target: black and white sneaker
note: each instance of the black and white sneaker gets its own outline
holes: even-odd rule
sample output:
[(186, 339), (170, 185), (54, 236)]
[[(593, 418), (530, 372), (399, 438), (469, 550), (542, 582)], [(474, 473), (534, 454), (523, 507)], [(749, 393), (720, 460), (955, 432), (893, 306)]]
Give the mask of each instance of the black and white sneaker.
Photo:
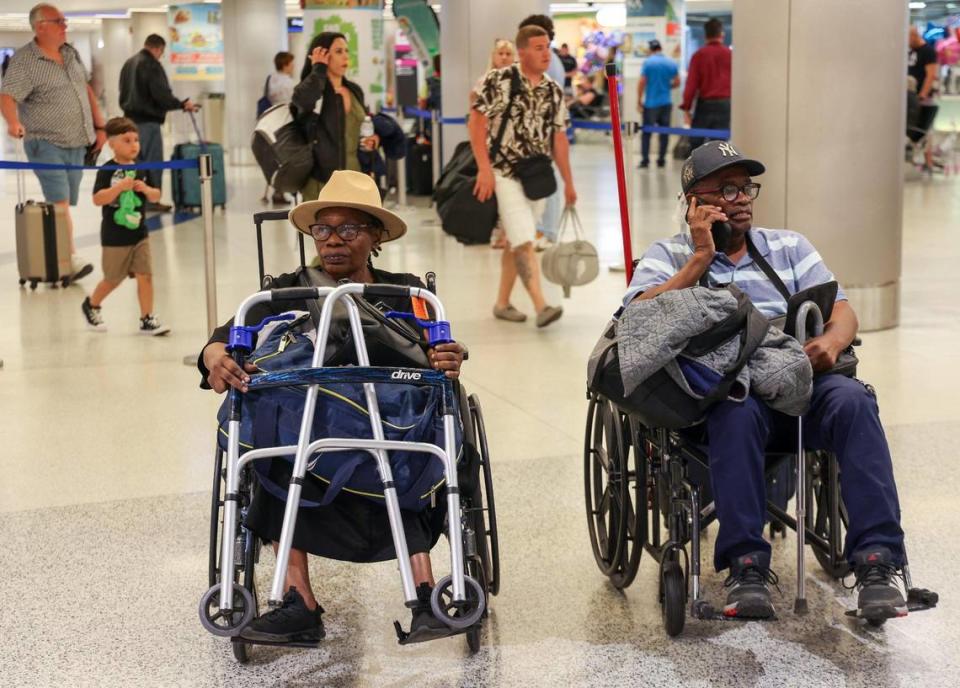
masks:
[(162, 324), (158, 318), (154, 314), (150, 314), (140, 319), (139, 333), (145, 335), (154, 336), (167, 334), (171, 329), (167, 326)]
[(266, 614), (251, 621), (240, 633), (240, 637), (248, 640), (274, 643), (305, 642), (319, 641), (326, 636), (322, 619), (323, 609), (319, 604), (315, 610), (310, 610), (295, 587), (291, 587), (284, 597), (281, 607), (274, 609)]
[(894, 564), (891, 552), (885, 547), (879, 546), (853, 553), (854, 571), (856, 581), (855, 586), (858, 591), (858, 609), (857, 616), (875, 622), (881, 622), (886, 619), (907, 616), (908, 612), (907, 604), (897, 582), (901, 575)]
[(88, 329), (98, 332), (106, 332), (107, 328), (102, 317), (101, 308), (92, 306), (89, 297), (86, 297), (82, 304), (82, 311), (85, 317)]
[(432, 588), (426, 583), (421, 583), (417, 589), (418, 605), (412, 608), (412, 615), (410, 631), (405, 639), (404, 644), (423, 642), (449, 636), (454, 633), (453, 629), (433, 614), (430, 602)]
[(756, 619), (770, 619), (776, 616), (767, 584), (777, 585), (779, 578), (769, 569), (770, 555), (765, 552), (754, 552), (739, 557), (731, 563), (730, 574), (724, 584), (729, 590), (723, 613), (728, 617)]

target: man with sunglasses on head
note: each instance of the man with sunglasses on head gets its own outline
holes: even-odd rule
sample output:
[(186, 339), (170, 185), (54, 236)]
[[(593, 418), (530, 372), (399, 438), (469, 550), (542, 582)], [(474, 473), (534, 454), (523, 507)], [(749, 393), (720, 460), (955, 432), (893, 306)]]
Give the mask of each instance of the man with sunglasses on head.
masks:
[[(718, 287), (733, 283), (770, 319), (787, 314), (786, 292), (791, 294), (835, 279), (812, 244), (797, 232), (753, 227), (752, 205), (761, 188), (752, 178), (765, 172), (764, 164), (741, 155), (731, 142), (711, 141), (694, 150), (682, 167), (681, 180), (689, 231), (651, 245), (639, 262), (624, 301), (654, 298), (663, 292), (699, 286)], [(849, 518), (844, 554), (856, 576), (860, 616), (876, 620), (907, 615), (907, 605), (896, 583), (897, 572), (905, 563), (899, 505), (890, 454), (872, 389), (854, 378), (828, 373), (857, 334), (858, 320), (841, 288), (822, 335), (808, 340), (804, 347), (816, 374), (809, 411), (804, 415), (805, 447), (834, 452), (839, 460), (841, 489)], [(765, 449), (787, 448), (796, 436), (796, 422), (751, 395), (744, 401), (725, 400), (710, 408), (705, 423), (712, 487), (720, 527), (713, 556), (717, 572), (729, 568), (726, 616), (745, 618), (770, 618), (775, 615), (767, 584), (777, 580), (770, 570), (770, 544), (763, 539), (766, 510)]]

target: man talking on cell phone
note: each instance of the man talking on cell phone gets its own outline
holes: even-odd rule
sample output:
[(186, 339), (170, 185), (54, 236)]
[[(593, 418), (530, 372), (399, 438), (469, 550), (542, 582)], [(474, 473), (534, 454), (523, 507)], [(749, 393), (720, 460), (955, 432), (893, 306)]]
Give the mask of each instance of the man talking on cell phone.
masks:
[[(761, 187), (752, 179), (766, 171), (762, 163), (744, 156), (729, 142), (711, 141), (694, 150), (682, 166), (681, 183), (689, 232), (653, 243), (640, 260), (623, 303), (654, 298), (665, 292), (700, 286), (718, 287), (733, 283), (770, 319), (786, 315), (790, 295), (835, 279), (808, 239), (795, 232), (754, 227), (752, 209)], [(806, 448), (835, 452), (840, 466), (841, 490), (849, 519), (844, 555), (855, 574), (860, 616), (869, 619), (883, 619), (907, 615), (906, 603), (896, 584), (897, 571), (905, 565), (899, 505), (889, 449), (881, 425), (873, 388), (832, 369), (856, 336), (859, 321), (840, 288), (822, 335), (808, 339), (803, 346), (815, 373), (810, 408), (803, 418)], [(725, 615), (746, 618), (771, 618), (774, 612), (767, 584), (777, 579), (770, 569), (770, 545), (763, 538), (766, 509), (765, 450), (796, 436), (796, 420), (774, 411), (753, 394), (741, 401), (725, 400), (711, 407), (704, 423), (719, 530), (714, 559), (716, 570), (730, 569)], [(715, 245), (714, 235), (726, 234), (724, 247)]]

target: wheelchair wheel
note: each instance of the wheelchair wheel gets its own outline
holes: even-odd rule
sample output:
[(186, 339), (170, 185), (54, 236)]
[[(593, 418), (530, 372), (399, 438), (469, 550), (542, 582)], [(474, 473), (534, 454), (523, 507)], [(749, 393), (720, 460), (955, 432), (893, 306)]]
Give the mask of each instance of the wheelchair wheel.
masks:
[(847, 511), (840, 494), (839, 471), (836, 456), (830, 453), (819, 451), (808, 453), (807, 488), (807, 527), (820, 537), (827, 541), (830, 549), (829, 554), (814, 546), (813, 552), (823, 571), (836, 580), (849, 574), (850, 567), (844, 556), (844, 544), (849, 521)]
[(661, 571), (661, 610), (663, 623), (667, 634), (671, 637), (679, 635), (684, 628), (686, 615), (686, 582), (683, 570), (678, 561), (671, 558), (664, 562)]
[(224, 452), (220, 447), (218, 441), (215, 452), (215, 466), (212, 490), (211, 512), (210, 519), (210, 536), (208, 566), (208, 584), (211, 588), (216, 584), (219, 578), (221, 511), (223, 504), (221, 496), (223, 477), (223, 466)]
[(219, 607), (220, 583), (212, 587), (202, 596), (199, 607), (200, 620), (205, 629), (215, 635), (229, 637), (237, 635), (244, 626), (252, 619), (256, 612), (253, 598), (249, 590), (240, 585), (234, 585), (231, 609), (227, 611)]
[[(485, 579), (483, 565), (477, 558), (471, 558), (467, 563), (466, 570), (468, 575), (476, 579), (482, 589), (489, 591), (489, 586)], [(476, 654), (479, 650), (481, 646), (481, 633), (482, 629), (481, 622), (479, 621), (465, 633), (468, 647), (471, 654)], [(488, 614), (489, 593), (487, 593), (484, 609), (481, 619), (485, 618)]]
[(610, 574), (610, 579), (615, 588), (622, 590), (631, 585), (638, 571), (647, 535), (647, 453), (648, 447), (645, 437), (645, 428), (632, 418), (621, 416), (621, 421), (626, 439), (624, 443), (624, 455), (625, 481), (627, 485), (625, 505), (626, 519), (622, 549), (620, 560), (615, 570)]
[(468, 397), (468, 408), (480, 457), (481, 480), (479, 486), (482, 511), (483, 516), (478, 521), (478, 550), (483, 558), (485, 590), (496, 597), (500, 588), (500, 569), (499, 542), (490, 456), (482, 410), (478, 397), (474, 394)]
[(485, 604), (486, 596), (480, 582), (468, 575), (464, 575), (465, 591), (465, 600), (459, 604), (453, 600), (452, 576), (447, 576), (438, 581), (431, 594), (431, 606), (434, 616), (452, 628), (459, 630), (467, 629), (479, 622), (486, 608)]
[(628, 494), (625, 465), (625, 451), (622, 419), (612, 403), (602, 397), (592, 395), (588, 407), (584, 452), (584, 480), (586, 509), (590, 539), (595, 559), (602, 573), (608, 577), (616, 572), (620, 564), (625, 541)]

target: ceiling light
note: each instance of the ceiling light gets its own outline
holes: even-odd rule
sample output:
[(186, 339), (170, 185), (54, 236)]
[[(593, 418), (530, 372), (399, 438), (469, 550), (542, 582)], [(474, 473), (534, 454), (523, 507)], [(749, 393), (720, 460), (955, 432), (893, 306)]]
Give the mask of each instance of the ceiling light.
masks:
[(917, 1), (915, 2), (909, 2), (909, 9), (922, 9), (926, 8), (926, 2)]

